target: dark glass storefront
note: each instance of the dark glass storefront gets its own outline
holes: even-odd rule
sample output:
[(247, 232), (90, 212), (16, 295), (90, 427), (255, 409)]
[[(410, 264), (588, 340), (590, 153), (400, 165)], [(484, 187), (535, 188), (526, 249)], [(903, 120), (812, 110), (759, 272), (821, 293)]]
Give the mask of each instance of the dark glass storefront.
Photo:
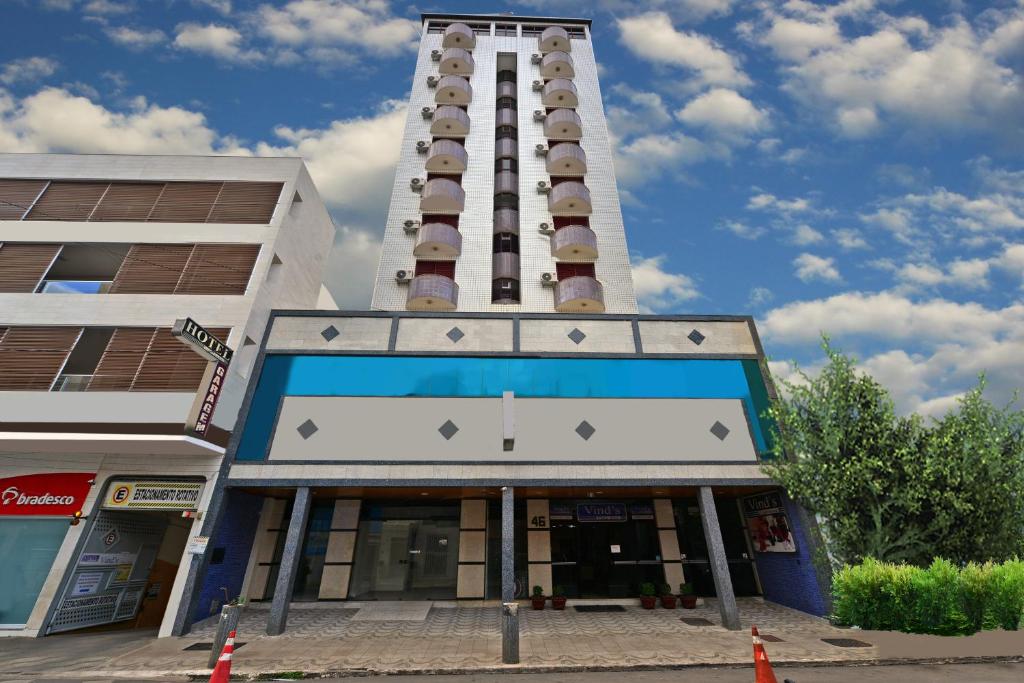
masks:
[[(683, 568), (687, 581), (692, 582), (698, 595), (712, 597), (716, 594), (698, 502), (695, 497), (672, 501), (680, 552), (684, 556)], [(715, 505), (723, 540), (734, 592), (738, 596), (751, 596), (760, 595), (755, 575), (754, 562), (747, 543), (747, 532), (735, 498), (715, 498)]]

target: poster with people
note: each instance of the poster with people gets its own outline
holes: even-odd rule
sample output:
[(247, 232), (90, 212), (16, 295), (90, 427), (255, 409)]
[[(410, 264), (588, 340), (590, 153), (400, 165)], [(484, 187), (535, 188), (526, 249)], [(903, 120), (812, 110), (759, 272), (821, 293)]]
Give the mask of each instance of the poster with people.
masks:
[(747, 527), (755, 553), (796, 553), (796, 546), (780, 494), (776, 492), (771, 492), (743, 498), (743, 509)]

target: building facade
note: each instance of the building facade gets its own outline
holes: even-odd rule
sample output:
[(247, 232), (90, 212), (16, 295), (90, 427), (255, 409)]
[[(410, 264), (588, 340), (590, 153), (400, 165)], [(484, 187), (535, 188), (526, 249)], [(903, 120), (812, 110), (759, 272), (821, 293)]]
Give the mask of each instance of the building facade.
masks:
[[(333, 226), (301, 159), (88, 155), (0, 154), (0, 552), (23, 560), (0, 567), (0, 635), (38, 635), (113, 623), (170, 629), (185, 584), (188, 539), (197, 534), (223, 465), (223, 458), (272, 308), (314, 307), (323, 296), (321, 276), (334, 234)], [(176, 321), (189, 318), (236, 352), (228, 365), (219, 369), (171, 333)]]
[(821, 615), (825, 596), (814, 569), (812, 521), (760, 470), (773, 433), (765, 415), (772, 391), (753, 320), (744, 316), (644, 316), (637, 313), (588, 20), (427, 14), (423, 18), (423, 34), (371, 312), (275, 311), (260, 350), (237, 429), (228, 445), (228, 473), (220, 480), (202, 530), (211, 550), (194, 558), (174, 632), (215, 613), (226, 595), (269, 604), (267, 633), (282, 633), (294, 602), (381, 600), (510, 600), (558, 590), (572, 599), (631, 600), (645, 583), (692, 586), (700, 596), (717, 597), (724, 625), (738, 627), (736, 595), (758, 595)]

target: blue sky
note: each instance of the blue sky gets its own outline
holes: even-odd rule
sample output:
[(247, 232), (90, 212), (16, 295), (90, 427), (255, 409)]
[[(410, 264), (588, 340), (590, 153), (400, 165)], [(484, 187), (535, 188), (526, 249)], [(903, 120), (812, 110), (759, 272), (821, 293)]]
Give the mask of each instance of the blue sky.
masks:
[(239, 0), (0, 0), (0, 151), (303, 155), (339, 228), (328, 284), (344, 308), (367, 306), (404, 117), (421, 11), (500, 11), (591, 16), (639, 298), (647, 313), (753, 313), (776, 372), (787, 376), (789, 359), (813, 370), (821, 356), (815, 341), (823, 330), (891, 389), (901, 409), (941, 414), (981, 371), (988, 371), (991, 397), (1006, 401), (1024, 377), (1024, 0), (956, 1), (848, 0), (830, 3), (721, 0), (424, 2), (415, 6), (384, 0), (246, 2)]

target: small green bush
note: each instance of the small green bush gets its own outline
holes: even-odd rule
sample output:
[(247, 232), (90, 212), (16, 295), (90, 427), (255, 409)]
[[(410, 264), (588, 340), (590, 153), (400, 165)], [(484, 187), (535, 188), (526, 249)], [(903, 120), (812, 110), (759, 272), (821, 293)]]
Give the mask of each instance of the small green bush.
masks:
[(654, 584), (649, 582), (645, 582), (640, 584), (639, 589), (640, 595), (646, 597), (651, 597), (655, 596), (656, 589)]
[(991, 615), (995, 624), (1007, 630), (1015, 630), (1019, 628), (1024, 610), (1024, 560), (1014, 559), (993, 567), (991, 579), (991, 598), (990, 605)]

